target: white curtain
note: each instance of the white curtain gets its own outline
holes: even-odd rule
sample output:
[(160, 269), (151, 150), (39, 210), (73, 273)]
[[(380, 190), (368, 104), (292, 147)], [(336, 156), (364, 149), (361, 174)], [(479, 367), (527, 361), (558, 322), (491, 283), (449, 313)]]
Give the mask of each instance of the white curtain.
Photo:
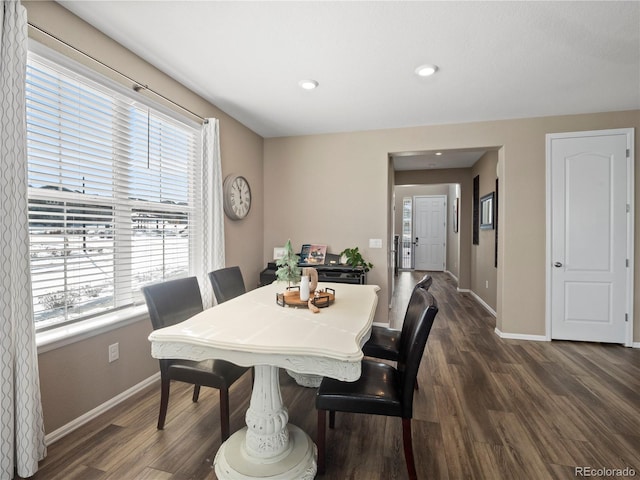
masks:
[(31, 291), (27, 199), (27, 162), (25, 108), (25, 80), (27, 49), (27, 13), (18, 0), (2, 0), (0, 42), (0, 229), (0, 360), (0, 480), (12, 480), (16, 473), (22, 477), (32, 476), (38, 470), (38, 461), (44, 458), (46, 452), (38, 372), (38, 363)]
[(200, 282), (202, 288), (203, 304), (206, 309), (214, 304), (214, 295), (207, 275), (210, 271), (225, 267), (224, 219), (222, 186), (223, 182), (220, 153), (219, 128), (219, 119), (211, 118), (206, 120), (202, 128), (203, 153), (202, 172), (203, 253), (202, 270)]

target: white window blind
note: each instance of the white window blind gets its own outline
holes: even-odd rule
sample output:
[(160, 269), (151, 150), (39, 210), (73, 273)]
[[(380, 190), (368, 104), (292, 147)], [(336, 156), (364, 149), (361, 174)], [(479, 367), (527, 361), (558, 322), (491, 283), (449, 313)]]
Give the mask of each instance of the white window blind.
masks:
[(154, 110), (73, 71), (30, 53), (27, 70), (27, 125), (31, 270), (36, 328), (41, 329), (94, 316), (110, 310), (130, 306), (143, 300), (139, 288), (148, 283), (189, 275), (198, 234), (199, 194), (196, 172), (199, 166), (200, 150), (200, 134), (198, 130)]

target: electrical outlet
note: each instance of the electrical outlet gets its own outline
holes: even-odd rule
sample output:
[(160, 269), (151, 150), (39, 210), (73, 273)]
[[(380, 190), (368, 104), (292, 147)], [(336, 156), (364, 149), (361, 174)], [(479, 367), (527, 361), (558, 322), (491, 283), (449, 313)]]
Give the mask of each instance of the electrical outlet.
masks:
[(485, 288), (489, 288), (489, 282), (487, 279), (485, 282)]
[(109, 363), (113, 362), (119, 359), (119, 343), (116, 343), (108, 346), (108, 359)]

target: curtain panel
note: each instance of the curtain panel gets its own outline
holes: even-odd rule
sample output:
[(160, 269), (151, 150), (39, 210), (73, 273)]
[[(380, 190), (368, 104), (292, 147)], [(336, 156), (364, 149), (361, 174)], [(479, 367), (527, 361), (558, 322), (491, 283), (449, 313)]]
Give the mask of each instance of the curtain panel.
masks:
[(18, 0), (2, 0), (0, 43), (0, 226), (2, 233), (0, 241), (0, 480), (12, 480), (16, 473), (22, 477), (32, 476), (37, 471), (38, 461), (44, 458), (46, 452), (38, 370), (38, 364), (31, 290), (28, 223), (26, 126), (25, 117), (25, 84), (27, 49), (27, 15), (25, 9)]
[(225, 267), (224, 221), (222, 184), (223, 185), (220, 151), (219, 130), (219, 119), (209, 118), (204, 123), (202, 129), (203, 154), (202, 171), (202, 191), (203, 259), (202, 263), (203, 269), (200, 279), (204, 308), (212, 307), (214, 303), (214, 294), (207, 275), (210, 271)]

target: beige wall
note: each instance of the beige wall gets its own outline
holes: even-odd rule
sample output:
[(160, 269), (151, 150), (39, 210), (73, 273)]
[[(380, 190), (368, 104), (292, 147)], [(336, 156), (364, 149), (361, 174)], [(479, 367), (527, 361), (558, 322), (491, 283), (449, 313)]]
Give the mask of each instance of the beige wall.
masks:
[[(408, 151), (428, 151), (478, 147), (498, 151), (500, 186), (499, 219), (499, 266), (497, 274), (497, 327), (504, 333), (545, 336), (545, 137), (547, 133), (631, 127), (636, 128), (635, 155), (639, 159), (637, 137), (640, 126), (640, 111), (629, 111), (406, 128), (361, 132), (265, 139), (265, 232), (264, 259), (269, 258), (272, 247), (283, 243), (288, 236), (296, 243), (319, 237), (336, 249), (351, 245), (363, 246), (365, 254), (376, 266), (369, 278), (370, 283), (378, 283), (382, 288), (376, 321), (386, 321), (388, 300), (385, 268), (387, 241), (384, 251), (368, 249), (368, 238), (387, 238), (387, 170), (389, 153)], [(458, 181), (457, 173), (421, 171), (395, 173), (395, 185), (423, 183), (461, 183), (460, 270), (460, 288), (470, 288), (471, 175)], [(640, 305), (636, 302), (634, 316), (634, 341), (640, 341)], [(319, 169), (330, 181), (313, 181), (308, 172)], [(640, 255), (636, 255), (636, 293), (640, 288), (638, 280)], [(430, 176), (446, 176), (445, 181), (431, 181)], [(309, 203), (314, 205), (314, 216), (307, 214)], [(640, 240), (640, 235), (636, 235), (636, 251)], [(310, 182), (301, 181), (307, 175)], [(309, 199), (301, 204), (300, 198)], [(636, 201), (636, 213), (640, 211)]]
[[(265, 159), (264, 172), (265, 204), (264, 261), (272, 258), (273, 247), (283, 245), (290, 238), (296, 250), (304, 243), (326, 244), (330, 252), (338, 253), (345, 248), (358, 246), (365, 259), (374, 265), (367, 278), (368, 283), (381, 286), (375, 321), (388, 323), (388, 258), (390, 247), (388, 228), (389, 221), (388, 150), (380, 146), (373, 133), (361, 133), (265, 139)], [(369, 239), (382, 239), (383, 249), (369, 249)]]
[[(495, 266), (495, 229), (480, 229), (479, 234), (479, 245), (472, 245), (471, 266), (471, 290), (483, 300), (492, 310), (496, 311), (497, 301), (497, 270)], [(497, 172), (498, 151), (488, 151), (472, 168), (472, 177), (479, 176), (480, 189), (479, 194), (480, 198), (495, 191), (495, 187)]]
[[(220, 119), (220, 138), (223, 175), (238, 173), (244, 175), (251, 184), (253, 200), (252, 210), (245, 220), (237, 222), (225, 221), (226, 265), (240, 265), (248, 288), (257, 286), (259, 272), (263, 267), (263, 164), (262, 160), (263, 138), (253, 132), (76, 17), (55, 2), (27, 2), (28, 21), (43, 29), (203, 117), (214, 117)], [(158, 362), (150, 357), (150, 347), (147, 337), (150, 331), (148, 317), (134, 324), (44, 353), (39, 355), (41, 387), (46, 432), (50, 433), (158, 372)], [(30, 37), (121, 82), (123, 78), (112, 74), (92, 61), (73, 53), (70, 49), (29, 28)], [(107, 361), (107, 346), (116, 342), (120, 343), (120, 359), (110, 365)]]
[[(39, 367), (45, 428), (45, 432), (49, 434), (125, 391), (158, 371), (158, 361), (151, 357), (149, 343), (147, 338), (151, 331), (150, 321), (146, 319), (115, 330), (39, 354)], [(108, 363), (108, 346), (118, 342), (120, 359), (112, 363)]]

